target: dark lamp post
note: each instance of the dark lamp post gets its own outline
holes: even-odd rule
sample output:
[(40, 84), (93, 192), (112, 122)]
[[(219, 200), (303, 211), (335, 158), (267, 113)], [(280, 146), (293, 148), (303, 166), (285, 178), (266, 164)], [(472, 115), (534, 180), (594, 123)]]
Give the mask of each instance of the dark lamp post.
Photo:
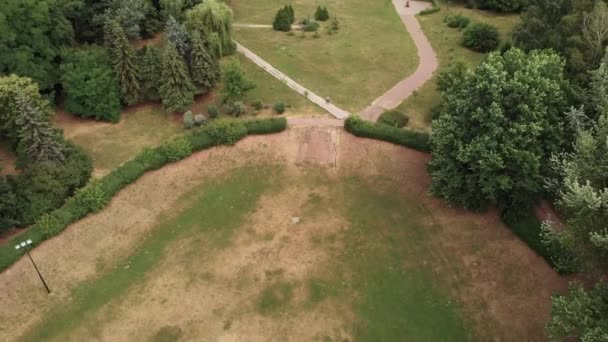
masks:
[(28, 248), (32, 243), (32, 239), (27, 239), (29, 240), (23, 241), (15, 246), (15, 250), (25, 249), (26, 253), (35, 269), (48, 294), (52, 293), (51, 292), (49, 288), (36, 265), (30, 253), (29, 252), (29, 248)]

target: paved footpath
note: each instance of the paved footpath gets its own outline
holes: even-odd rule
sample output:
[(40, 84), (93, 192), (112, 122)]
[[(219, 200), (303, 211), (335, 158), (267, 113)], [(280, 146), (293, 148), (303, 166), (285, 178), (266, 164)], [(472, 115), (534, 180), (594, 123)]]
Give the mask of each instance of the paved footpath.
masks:
[(316, 104), (338, 119), (344, 119), (348, 117), (350, 113), (338, 107), (331, 103), (329, 103), (322, 97), (314, 93), (296, 82), (278, 70), (258, 56), (237, 42), (236, 41), (237, 51), (242, 54), (276, 78), (303, 96), (307, 97), (312, 102)]
[[(376, 121), (382, 112), (396, 107), (414, 92), (418, 88), (431, 78), (438, 65), (437, 57), (415, 16), (417, 14), (431, 5), (427, 2), (421, 1), (409, 1), (411, 7), (405, 7), (406, 0), (392, 0), (395, 8), (416, 46), (420, 62), (415, 72), (378, 98), (360, 114), (362, 118), (371, 121)], [(325, 110), (337, 119), (342, 120), (348, 117), (350, 113), (338, 107), (331, 103), (327, 103), (324, 97), (319, 96), (296, 82), (265, 61), (254, 53), (235, 41), (238, 53), (239, 52), (269, 73), (297, 92)], [(321, 125), (336, 126), (340, 121), (332, 119), (314, 118), (295, 118), (287, 120), (290, 125), (317, 126)], [(267, 28), (271, 25), (241, 24), (234, 24), (235, 27)]]
[(410, 1), (410, 8), (405, 8), (405, 0), (393, 0), (393, 3), (402, 21), (405, 25), (416, 46), (420, 62), (415, 72), (405, 79), (400, 82), (387, 92), (374, 101), (372, 104), (361, 113), (361, 117), (367, 120), (376, 121), (380, 115), (386, 110), (393, 109), (406, 99), (418, 88), (431, 78), (438, 65), (438, 61), (435, 53), (430, 43), (422, 30), (420, 25), (415, 16), (418, 13), (430, 5), (428, 2), (414, 1)]

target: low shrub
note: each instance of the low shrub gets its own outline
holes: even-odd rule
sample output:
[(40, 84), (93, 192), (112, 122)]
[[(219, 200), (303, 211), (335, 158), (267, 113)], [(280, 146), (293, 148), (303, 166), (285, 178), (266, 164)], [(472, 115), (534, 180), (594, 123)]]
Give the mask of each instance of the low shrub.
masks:
[(446, 19), (447, 26), (451, 28), (457, 28), (462, 29), (466, 28), (469, 24), (470, 23), (470, 19), (468, 17), (460, 15), (456, 15), (454, 16), (448, 16)]
[(306, 24), (303, 26), (302, 30), (306, 32), (316, 32), (319, 28), (320, 26), (318, 22), (314, 20), (308, 20)]
[(210, 105), (208, 108), (208, 113), (210, 118), (213, 119), (217, 118), (220, 114), (220, 112), (216, 105)]
[(397, 128), (382, 124), (376, 124), (362, 120), (359, 116), (350, 116), (345, 121), (345, 130), (355, 136), (369, 138), (380, 140), (408, 147), (425, 152), (430, 152), (430, 136), (425, 133), (416, 132), (409, 130)]
[(207, 120), (207, 118), (201, 113), (194, 115), (194, 124), (197, 126), (201, 126), (205, 124)]
[(246, 109), (245, 105), (241, 102), (240, 101), (237, 101), (233, 102), (228, 102), (225, 104), (226, 112), (230, 115), (237, 117), (238, 117), (246, 113)]
[(256, 100), (252, 102), (252, 107), (256, 110), (258, 111), (263, 109), (263, 102), (260, 100)]
[(408, 123), (410, 119), (406, 115), (399, 111), (395, 110), (390, 110), (392, 111), (387, 111), (382, 114), (378, 119), (378, 123), (388, 125), (394, 127), (400, 128), (405, 127)]
[(168, 141), (164, 143), (160, 146), (160, 150), (169, 161), (177, 161), (182, 159), (192, 154), (192, 147), (189, 140), (185, 137), (179, 137)]
[(183, 114), (183, 118), (182, 118), (184, 126), (187, 129), (194, 127), (194, 119), (193, 115), (191, 111), (187, 111)]
[[(208, 148), (220, 144), (232, 144), (248, 134), (263, 134), (280, 132), (287, 127), (285, 118), (271, 118), (239, 122), (219, 120), (202, 128), (194, 130), (190, 133), (156, 148), (149, 148), (145, 149), (133, 159), (123, 164), (105, 176), (97, 183), (91, 183), (90, 187), (65, 201), (61, 207), (49, 213), (43, 214), (36, 217), (35, 225), (22, 234), (13, 238), (7, 243), (0, 245), (0, 271), (7, 268), (22, 256), (23, 252), (15, 252), (14, 246), (17, 242), (27, 239), (33, 239), (33, 247), (44, 240), (61, 232), (69, 225), (85, 217), (94, 210), (99, 210), (101, 203), (105, 205), (110, 198), (123, 188), (141, 177), (145, 172), (155, 170), (176, 159), (167, 157), (168, 150), (173, 151), (173, 147), (166, 147), (173, 144), (184, 146), (189, 146), (188, 153)], [(73, 181), (77, 183), (81, 181), (74, 173), (67, 174), (77, 178)], [(184, 155), (185, 149), (177, 148), (179, 154)], [(186, 142), (174, 143), (181, 140)]]
[(287, 107), (285, 103), (280, 102), (275, 104), (274, 103), (273, 108), (274, 112), (278, 114), (282, 114), (286, 111)]
[(469, 26), (465, 31), (463, 35), (462, 44), (465, 47), (478, 52), (488, 52), (496, 49), (500, 43), (498, 30), (494, 26), (483, 23), (476, 23)]
[(213, 122), (206, 127), (206, 131), (211, 137), (216, 144), (221, 144), (232, 145), (242, 138), (247, 135), (248, 131), (246, 127), (243, 123), (227, 120), (218, 120)]
[(85, 210), (89, 212), (96, 212), (102, 209), (108, 203), (108, 198), (103, 190), (101, 186), (98, 182), (93, 182), (78, 190), (74, 196), (74, 200)]

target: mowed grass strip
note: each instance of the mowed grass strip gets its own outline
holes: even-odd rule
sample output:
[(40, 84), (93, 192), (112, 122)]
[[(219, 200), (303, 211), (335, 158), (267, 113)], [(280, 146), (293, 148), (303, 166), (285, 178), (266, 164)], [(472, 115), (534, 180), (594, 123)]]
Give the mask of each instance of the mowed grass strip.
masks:
[[(234, 38), (284, 73), (322, 97), (330, 97), (331, 101), (349, 111), (357, 112), (363, 109), (379, 96), (391, 88), (402, 79), (413, 73), (419, 62), (415, 46), (404, 25), (395, 10), (391, 0), (376, 0), (324, 1), (296, 0), (291, 2), (295, 12), (296, 22), (308, 17), (312, 18), (317, 5), (326, 5), (332, 17), (337, 16), (340, 28), (336, 34), (328, 35), (326, 30), (331, 20), (320, 24), (319, 37), (315, 38), (311, 32), (294, 31), (293, 35), (268, 29), (235, 28)], [(230, 3), (235, 12), (235, 22), (253, 24), (271, 24), (277, 11), (285, 2), (278, 0), (231, 0)]]
[(197, 187), (182, 199), (185, 210), (159, 224), (134, 252), (130, 257), (119, 263), (116, 268), (101, 277), (81, 284), (76, 288), (71, 296), (72, 300), (63, 307), (57, 308), (46, 314), (46, 318), (19, 340), (28, 341), (65, 340), (65, 336), (72, 330), (80, 326), (87, 318), (92, 316), (105, 305), (127, 293), (135, 285), (140, 284), (145, 280), (146, 274), (156, 266), (166, 253), (171, 253), (166, 248), (171, 242), (192, 234), (204, 234), (221, 242), (225, 242), (232, 231), (240, 226), (248, 213), (254, 210), (258, 200), (264, 192), (272, 187), (271, 179), (277, 180), (277, 171), (272, 171), (268, 168), (251, 166), (234, 170), (222, 178), (205, 185)]

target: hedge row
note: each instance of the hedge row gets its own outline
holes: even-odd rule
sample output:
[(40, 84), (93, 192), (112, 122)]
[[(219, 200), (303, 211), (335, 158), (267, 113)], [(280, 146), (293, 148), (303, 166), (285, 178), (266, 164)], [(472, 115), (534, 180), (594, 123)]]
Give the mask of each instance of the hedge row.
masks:
[(166, 142), (155, 148), (148, 148), (101, 179), (90, 183), (70, 198), (59, 208), (43, 216), (24, 233), (12, 239), (7, 243), (0, 246), (0, 271), (7, 268), (20, 258), (24, 254), (13, 249), (15, 244), (26, 239), (32, 239), (34, 246), (51, 237), (58, 234), (71, 224), (104, 207), (115, 194), (147, 172), (158, 169), (167, 164), (184, 158), (197, 151), (220, 145), (230, 145), (250, 134), (267, 134), (279, 132), (286, 129), (287, 123), (284, 118), (271, 118), (247, 121), (235, 121), (217, 120), (202, 128)]
[(380, 140), (408, 147), (425, 152), (430, 152), (430, 135), (428, 134), (390, 126), (382, 124), (378, 124), (365, 121), (357, 116), (351, 116), (346, 119), (344, 127), (350, 133), (356, 136)]
[(431, 8), (427, 9), (424, 10), (419, 13), (421, 15), (426, 15), (438, 12), (440, 11), (439, 0), (432, 0), (432, 2), (433, 6)]

